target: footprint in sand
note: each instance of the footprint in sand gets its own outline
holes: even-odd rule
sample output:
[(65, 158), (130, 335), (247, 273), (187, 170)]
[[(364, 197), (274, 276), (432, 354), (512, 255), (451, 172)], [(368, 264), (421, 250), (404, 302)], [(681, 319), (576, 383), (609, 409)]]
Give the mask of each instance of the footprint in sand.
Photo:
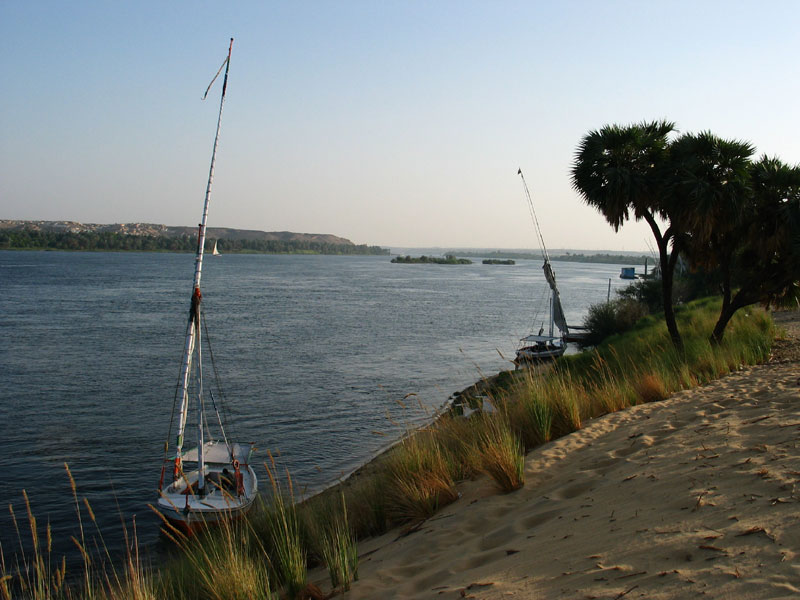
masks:
[(551, 495), (551, 498), (555, 500), (566, 500), (578, 497), (593, 489), (596, 483), (595, 481), (583, 481), (581, 482), (559, 488), (555, 493)]
[(480, 553), (472, 556), (460, 562), (455, 565), (455, 570), (460, 571), (469, 570), (489, 564), (498, 560), (506, 556), (506, 553), (494, 550)]
[(534, 514), (524, 518), (521, 521), (522, 525), (529, 530), (533, 529), (559, 516), (563, 513), (563, 509), (555, 509)]
[(429, 591), (438, 584), (445, 580), (453, 574), (449, 569), (441, 569), (424, 577), (415, 580), (413, 584), (413, 590), (418, 593)]
[(617, 458), (624, 458), (633, 454), (639, 451), (640, 449), (636, 443), (630, 445), (620, 449), (614, 451), (613, 455)]
[(483, 551), (492, 550), (499, 547), (513, 542), (513, 540), (517, 537), (518, 533), (512, 525), (502, 527), (491, 532), (482, 538), (478, 546), (479, 551)]
[(595, 473), (601, 476), (605, 475), (619, 463), (618, 458), (610, 457), (606, 459), (601, 459), (593, 462), (585, 468), (580, 470), (583, 472), (590, 473)]
[(678, 431), (672, 424), (668, 424), (668, 425), (652, 432), (652, 437), (649, 438), (650, 440), (649, 446), (657, 446), (666, 442), (670, 440), (670, 437)]
[(725, 411), (728, 408), (718, 402), (714, 402), (711, 404), (707, 405), (705, 411), (707, 415), (714, 415)]

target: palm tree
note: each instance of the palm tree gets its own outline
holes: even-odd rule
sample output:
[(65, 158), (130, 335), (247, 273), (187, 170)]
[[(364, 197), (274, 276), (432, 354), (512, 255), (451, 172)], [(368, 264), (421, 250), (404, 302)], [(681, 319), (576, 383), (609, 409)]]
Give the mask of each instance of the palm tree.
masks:
[(775, 158), (762, 157), (757, 163), (751, 164), (749, 168), (752, 194), (738, 227), (733, 235), (738, 238), (738, 245), (732, 252), (732, 270), (738, 288), (722, 311), (712, 334), (712, 340), (718, 343), (722, 340), (725, 328), (729, 320), (738, 309), (759, 302), (766, 304), (797, 304), (800, 299), (800, 166), (789, 166)]
[[(623, 126), (609, 125), (587, 134), (578, 145), (572, 170), (572, 184), (587, 204), (598, 209), (615, 230), (631, 218), (637, 220), (644, 219), (652, 230), (658, 248), (661, 273), (662, 293), (666, 324), (673, 343), (677, 348), (682, 349), (682, 341), (677, 327), (672, 300), (673, 275), (678, 256), (676, 242), (679, 231), (672, 222), (672, 200), (670, 189), (673, 181), (670, 160), (670, 147), (669, 134), (675, 131), (675, 124), (664, 120)], [(667, 221), (667, 227), (663, 232), (658, 220)]]
[(708, 131), (697, 134), (686, 134), (672, 142), (670, 152), (673, 180), (671, 205), (673, 216), (684, 233), (681, 245), (693, 268), (702, 268), (707, 271), (718, 270), (721, 278), (723, 302), (720, 318), (721, 330), (715, 329), (711, 339), (715, 343), (721, 341), (725, 325), (731, 316), (732, 284), (732, 263), (736, 252), (742, 243), (742, 227), (751, 219), (752, 195), (750, 184), (750, 168), (754, 147), (748, 142), (721, 139)]

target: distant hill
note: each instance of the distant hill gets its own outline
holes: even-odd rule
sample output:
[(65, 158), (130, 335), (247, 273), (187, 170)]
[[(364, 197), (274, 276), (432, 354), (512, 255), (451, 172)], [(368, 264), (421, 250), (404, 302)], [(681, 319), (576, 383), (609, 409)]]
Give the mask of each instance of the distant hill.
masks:
[[(144, 223), (108, 224), (96, 224), (67, 221), (36, 221), (0, 220), (0, 249), (34, 249), (140, 251), (192, 252), (196, 248), (197, 228)], [(345, 238), (329, 234), (316, 234), (285, 232), (269, 232), (215, 227), (206, 229), (206, 241), (217, 241), (220, 252), (241, 253), (365, 254), (387, 255), (390, 251), (376, 246), (357, 245)]]
[[(142, 223), (104, 224), (82, 223), (71, 221), (44, 221), (0, 220), (0, 231), (27, 230), (60, 233), (80, 233), (84, 232), (103, 233), (112, 233), (124, 235), (179, 237), (196, 235), (197, 227), (179, 226), (170, 226), (159, 224)], [(209, 227), (206, 231), (207, 238), (226, 240), (256, 240), (290, 242), (294, 241), (341, 245), (355, 245), (352, 241), (335, 235), (284, 232), (271, 232), (215, 227)]]

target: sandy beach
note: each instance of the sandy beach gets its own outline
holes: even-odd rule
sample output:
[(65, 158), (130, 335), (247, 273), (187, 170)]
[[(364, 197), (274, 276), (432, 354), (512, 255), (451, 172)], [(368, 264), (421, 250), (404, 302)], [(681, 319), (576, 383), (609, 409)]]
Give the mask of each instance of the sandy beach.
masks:
[[(705, 386), (676, 394), (664, 401), (642, 405), (587, 422), (581, 430), (536, 449), (526, 456), (526, 485), (519, 491), (499, 496), (487, 477), (459, 484), (460, 499), (411, 532), (397, 530), (359, 543), (359, 579), (345, 597), (353, 599), (457, 598), (494, 599), (506, 598), (657, 599), (697, 597), (751, 599), (800, 598), (800, 314), (777, 312), (774, 320), (789, 333), (777, 342), (770, 363), (739, 371)], [(310, 575), (324, 589), (330, 589), (324, 571), (316, 570)]]

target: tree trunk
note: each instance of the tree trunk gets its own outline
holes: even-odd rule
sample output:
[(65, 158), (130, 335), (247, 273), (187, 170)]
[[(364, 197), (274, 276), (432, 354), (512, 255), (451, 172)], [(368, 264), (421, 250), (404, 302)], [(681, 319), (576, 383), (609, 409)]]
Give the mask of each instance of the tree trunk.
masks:
[(677, 259), (677, 252), (673, 252), (674, 256), (668, 256), (668, 245), (672, 235), (669, 226), (662, 237), (659, 226), (652, 215), (645, 213), (644, 218), (651, 228), (657, 243), (661, 271), (662, 293), (662, 299), (666, 324), (672, 343), (677, 350), (683, 351), (683, 343), (677, 326), (672, 299), (672, 295), (674, 270)]
[(730, 275), (729, 260), (724, 260), (720, 266), (723, 280), (722, 285), (723, 299), (721, 311), (709, 340), (712, 345), (719, 345), (722, 341), (725, 328), (735, 312), (737, 308), (732, 309), (731, 294)]
[(758, 302), (758, 296), (750, 290), (741, 289), (727, 305), (723, 305), (720, 315), (709, 339), (711, 345), (718, 345), (722, 342), (725, 330), (730, 320), (739, 309)]
[(677, 252), (673, 251), (673, 256), (668, 256), (665, 247), (662, 252), (660, 247), (659, 249), (662, 256), (661, 260), (662, 266), (662, 294), (664, 305), (665, 322), (671, 339), (673, 344), (677, 350), (683, 351), (683, 343), (677, 326), (673, 304), (672, 297), (674, 277), (674, 270), (677, 258)]
[(710, 343), (714, 346), (720, 345), (723, 339), (725, 328), (735, 312), (735, 310), (731, 310), (730, 305), (727, 309), (723, 308), (717, 322), (709, 339)]

